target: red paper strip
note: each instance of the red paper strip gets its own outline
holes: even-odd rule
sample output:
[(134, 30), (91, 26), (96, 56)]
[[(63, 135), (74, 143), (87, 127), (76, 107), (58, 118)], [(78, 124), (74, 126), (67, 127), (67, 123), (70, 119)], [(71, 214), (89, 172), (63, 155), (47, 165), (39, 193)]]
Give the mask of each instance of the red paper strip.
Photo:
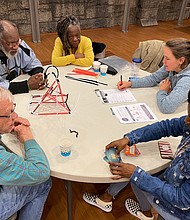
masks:
[(93, 76), (98, 76), (98, 74), (97, 73), (86, 70), (81, 69), (77, 68), (76, 68), (73, 70), (71, 71), (74, 72), (78, 74), (81, 74)]

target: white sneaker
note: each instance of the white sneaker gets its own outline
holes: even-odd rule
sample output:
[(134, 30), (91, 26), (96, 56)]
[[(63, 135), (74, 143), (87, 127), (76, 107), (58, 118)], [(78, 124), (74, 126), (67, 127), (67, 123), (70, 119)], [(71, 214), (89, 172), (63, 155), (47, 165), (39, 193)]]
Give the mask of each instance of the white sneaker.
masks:
[(129, 213), (136, 217), (137, 218), (141, 220), (152, 220), (155, 218), (153, 217), (148, 217), (143, 214), (140, 207), (139, 203), (138, 203), (132, 199), (127, 199), (125, 202), (125, 206)]
[(98, 196), (99, 195), (88, 193), (84, 193), (83, 196), (84, 201), (91, 205), (93, 205), (101, 209), (106, 212), (111, 212), (112, 210), (112, 202), (105, 202), (99, 199)]

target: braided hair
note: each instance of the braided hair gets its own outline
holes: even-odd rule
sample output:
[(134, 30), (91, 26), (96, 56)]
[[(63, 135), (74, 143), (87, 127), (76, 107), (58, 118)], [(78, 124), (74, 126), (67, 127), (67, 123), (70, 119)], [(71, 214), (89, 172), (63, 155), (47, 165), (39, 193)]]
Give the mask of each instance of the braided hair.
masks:
[(60, 38), (63, 45), (63, 48), (65, 52), (65, 55), (69, 55), (70, 53), (69, 48), (70, 50), (70, 45), (68, 39), (68, 29), (70, 25), (77, 25), (80, 31), (80, 24), (78, 20), (75, 16), (71, 15), (72, 16), (67, 16), (63, 19), (61, 19), (58, 21), (57, 28), (57, 33), (59, 37)]

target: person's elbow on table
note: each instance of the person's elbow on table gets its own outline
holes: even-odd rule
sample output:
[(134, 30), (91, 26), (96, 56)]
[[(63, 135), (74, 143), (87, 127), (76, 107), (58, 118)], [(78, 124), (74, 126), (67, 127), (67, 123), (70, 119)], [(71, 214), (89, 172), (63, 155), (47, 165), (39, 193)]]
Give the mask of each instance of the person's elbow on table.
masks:
[(176, 106), (175, 108), (172, 106), (163, 104), (163, 103), (159, 104), (158, 105), (159, 110), (160, 108), (161, 113), (166, 114), (171, 114), (175, 112), (177, 108)]
[(160, 111), (164, 114), (170, 114), (174, 113), (177, 109), (182, 103), (183, 102), (171, 102), (171, 98), (170, 100), (166, 92), (164, 90), (164, 92), (160, 90), (157, 94), (157, 105)]
[(179, 106), (179, 104), (175, 103), (170, 103), (164, 99), (161, 100), (157, 99), (157, 104), (160, 111), (164, 114), (170, 114), (174, 113)]

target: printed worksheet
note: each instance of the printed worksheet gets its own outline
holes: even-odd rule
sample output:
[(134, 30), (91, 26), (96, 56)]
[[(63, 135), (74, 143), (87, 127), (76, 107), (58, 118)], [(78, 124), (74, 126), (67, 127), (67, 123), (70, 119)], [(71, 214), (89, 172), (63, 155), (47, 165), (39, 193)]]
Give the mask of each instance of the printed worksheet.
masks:
[(149, 107), (144, 103), (137, 103), (139, 104), (128, 105), (111, 107), (111, 110), (114, 115), (118, 118), (121, 123), (128, 123), (145, 122), (157, 120), (157, 118), (153, 113)]
[(123, 91), (121, 91), (117, 89), (109, 89), (107, 90), (98, 90), (97, 92), (103, 103), (116, 103), (129, 102), (133, 102), (137, 100), (135, 98), (129, 89), (127, 89)]

